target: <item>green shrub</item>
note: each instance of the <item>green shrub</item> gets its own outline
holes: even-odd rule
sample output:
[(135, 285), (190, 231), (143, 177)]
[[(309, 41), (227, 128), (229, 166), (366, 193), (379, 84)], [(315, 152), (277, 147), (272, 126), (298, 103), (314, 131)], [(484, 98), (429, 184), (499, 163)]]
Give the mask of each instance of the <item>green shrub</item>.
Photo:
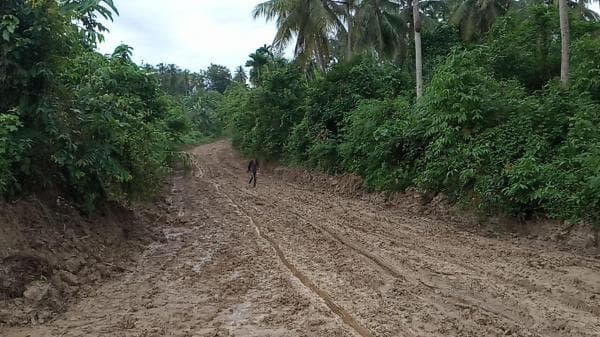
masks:
[(410, 135), (408, 127), (412, 112), (412, 106), (406, 98), (400, 97), (399, 98), (381, 101), (371, 100), (364, 101), (353, 111), (347, 115), (342, 132), (342, 141), (339, 147), (342, 168), (347, 171), (356, 173), (365, 177), (367, 185), (377, 190), (390, 190), (403, 189), (411, 185), (415, 173), (413, 167), (415, 161), (422, 153), (423, 147), (416, 135)]
[(54, 122), (57, 128), (51, 136), (57, 140), (51, 157), (61, 178), (63, 188), (69, 191), (74, 198), (91, 210), (97, 202), (110, 198), (125, 200), (145, 195), (156, 190), (162, 176), (168, 172), (167, 164), (172, 158), (175, 145), (189, 128), (189, 121), (181, 109), (171, 106), (159, 90), (156, 78), (128, 60), (118, 57), (108, 59), (96, 53), (84, 53), (68, 64), (62, 80), (68, 96), (62, 97), (59, 109), (64, 109), (65, 113), (59, 114)]
[(22, 125), (21, 121), (19, 120), (18, 115), (0, 114), (0, 195), (4, 194), (13, 195), (21, 188), (15, 176), (14, 172), (18, 170), (26, 171), (29, 170), (29, 163), (22, 158), (23, 154), (28, 147), (28, 141), (16, 138), (15, 134)]
[(285, 145), (285, 156), (284, 158), (294, 165), (301, 165), (306, 163), (309, 159), (309, 150), (314, 140), (314, 136), (309, 128), (309, 122), (306, 115), (301, 122), (294, 126)]
[(558, 196), (553, 203), (549, 203), (547, 210), (551, 216), (564, 219), (587, 220), (599, 226), (599, 212), (598, 203), (600, 199), (600, 192), (598, 188), (598, 177), (600, 177), (600, 135), (598, 131), (600, 127), (600, 104), (594, 103), (588, 98), (576, 92), (571, 92), (570, 98), (572, 103), (574, 113), (568, 118), (569, 127), (566, 139), (560, 147), (556, 157), (550, 162), (548, 171), (552, 172), (556, 179), (548, 182)]
[(313, 80), (308, 87), (306, 100), (304, 104), (305, 115), (299, 130), (292, 130), (293, 136), (287, 143), (288, 156), (296, 160), (311, 157), (311, 153), (318, 154), (319, 159), (309, 160), (305, 162), (316, 167), (323, 167), (332, 172), (338, 171), (340, 165), (334, 164), (340, 159), (337, 153), (338, 135), (343, 128), (346, 115), (351, 113), (364, 99), (382, 99), (396, 96), (411, 85), (405, 72), (389, 63), (379, 61), (368, 55), (358, 55), (346, 63), (336, 64), (331, 70)]
[(599, 55), (600, 45), (600, 38), (584, 37), (574, 43), (572, 50), (572, 86), (576, 91), (588, 93), (592, 98), (598, 102), (600, 102), (600, 59)]
[(558, 83), (550, 83), (544, 90), (529, 96), (515, 82), (498, 80), (472, 64), (473, 58), (461, 53), (454, 56), (438, 70), (417, 110), (417, 126), (430, 141), (425, 154), (417, 164), (420, 168), (415, 182), (424, 189), (445, 192), (455, 200), (487, 213), (501, 213), (524, 218), (541, 215), (562, 219), (587, 219), (597, 200), (594, 183), (598, 170), (596, 149), (599, 106), (595, 104), (584, 94), (560, 89)]
[[(415, 132), (430, 140), (424, 157), (420, 160), (424, 166), (417, 179), (417, 184), (424, 188), (460, 195), (473, 186), (473, 177), (485, 173), (489, 170), (496, 170), (505, 163), (497, 162), (509, 159), (516, 154), (503, 153), (502, 142), (493, 140), (504, 135), (490, 130), (495, 126), (505, 123), (511, 115), (528, 109), (524, 91), (514, 82), (498, 81), (482, 68), (474, 65), (468, 53), (456, 53), (444, 65), (440, 66), (419, 105), (415, 110), (416, 115), (414, 128)], [(487, 138), (485, 144), (472, 144), (475, 138), (482, 137)], [(505, 136), (508, 142), (514, 133), (509, 131), (509, 135)], [(513, 151), (512, 147), (507, 147), (507, 151)], [(485, 161), (493, 158), (493, 162)]]
[(192, 128), (202, 134), (201, 138), (214, 138), (220, 136), (224, 128), (224, 124), (218, 110), (223, 99), (223, 95), (216, 91), (210, 91), (200, 90), (195, 93), (181, 99), (181, 105), (184, 110), (183, 113), (189, 121)]
[(298, 67), (292, 64), (278, 64), (278, 65), (266, 68), (261, 78), (261, 86), (251, 91), (247, 91), (243, 88), (234, 89), (226, 92), (224, 107), (231, 114), (230, 121), (234, 130), (233, 140), (235, 145), (241, 148), (242, 152), (266, 159), (275, 160), (282, 158), (286, 142), (293, 126), (300, 122), (303, 116), (302, 108), (306, 89), (306, 79)]

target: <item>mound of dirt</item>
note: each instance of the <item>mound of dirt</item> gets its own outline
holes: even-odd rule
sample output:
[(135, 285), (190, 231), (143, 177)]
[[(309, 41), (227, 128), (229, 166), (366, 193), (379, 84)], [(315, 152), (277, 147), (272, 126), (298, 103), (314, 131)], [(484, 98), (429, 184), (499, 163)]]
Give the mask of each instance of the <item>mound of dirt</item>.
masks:
[(0, 203), (0, 325), (15, 325), (44, 322), (65, 309), (69, 301), (73, 300), (80, 291), (87, 293), (93, 289), (94, 284), (117, 273), (124, 271), (143, 247), (158, 237), (150, 225), (156, 218), (154, 214), (140, 210), (134, 211), (115, 204), (107, 205), (100, 214), (89, 217), (82, 216), (79, 211), (62, 198), (37, 196), (11, 203)]
[(271, 172), (276, 176), (286, 181), (309, 187), (332, 192), (345, 197), (353, 197), (372, 202), (386, 207), (399, 208), (411, 213), (420, 214), (435, 215), (439, 217), (450, 217), (452, 207), (445, 196), (441, 194), (433, 195), (422, 193), (414, 189), (410, 189), (405, 192), (385, 192), (375, 193), (368, 191), (362, 178), (354, 174), (345, 174), (333, 176), (320, 172), (311, 171), (303, 169), (286, 167), (275, 167)]
[(353, 174), (346, 174), (335, 176), (328, 175), (324, 173), (305, 170), (301, 169), (286, 167), (276, 167), (271, 171), (274, 175), (286, 181), (297, 183), (311, 187), (320, 188), (342, 195), (349, 196), (355, 196), (363, 194), (366, 192), (362, 178)]

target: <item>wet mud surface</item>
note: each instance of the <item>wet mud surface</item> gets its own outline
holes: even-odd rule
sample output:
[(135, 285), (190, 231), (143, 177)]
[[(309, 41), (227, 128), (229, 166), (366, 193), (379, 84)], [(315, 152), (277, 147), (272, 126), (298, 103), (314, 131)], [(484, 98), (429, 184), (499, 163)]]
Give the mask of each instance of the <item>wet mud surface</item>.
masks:
[(89, 292), (55, 320), (41, 325), (0, 329), (1, 336), (356, 336), (360, 337), (423, 336), (531, 336), (548, 337), (571, 336), (600, 336), (600, 260), (563, 250), (542, 249), (522, 241), (511, 241), (485, 237), (457, 229), (441, 220), (405, 212), (400, 208), (385, 208), (370, 202), (341, 195), (296, 181), (291, 182), (269, 171), (259, 173), (257, 188), (248, 187), (244, 161), (223, 141), (196, 148), (197, 168), (191, 175), (174, 177), (163, 220), (158, 223), (166, 239), (151, 244), (130, 270)]

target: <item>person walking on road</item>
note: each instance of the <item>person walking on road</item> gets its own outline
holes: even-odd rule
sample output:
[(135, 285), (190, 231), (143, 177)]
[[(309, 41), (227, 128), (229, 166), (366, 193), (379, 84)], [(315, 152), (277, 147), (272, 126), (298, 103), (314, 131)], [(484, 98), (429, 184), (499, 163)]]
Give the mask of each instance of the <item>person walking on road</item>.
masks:
[(253, 182), (253, 187), (256, 187), (256, 183), (257, 173), (259, 166), (259, 164), (257, 160), (256, 159), (252, 159), (249, 163), (247, 172), (251, 174), (249, 184), (252, 184)]

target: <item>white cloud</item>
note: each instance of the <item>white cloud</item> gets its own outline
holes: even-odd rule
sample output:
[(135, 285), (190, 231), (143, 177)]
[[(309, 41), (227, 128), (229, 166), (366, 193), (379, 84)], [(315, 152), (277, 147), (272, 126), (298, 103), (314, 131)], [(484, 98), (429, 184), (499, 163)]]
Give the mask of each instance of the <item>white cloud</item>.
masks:
[(205, 68), (211, 63), (223, 64), (231, 69), (244, 64), (249, 54), (262, 45), (271, 43), (275, 32), (274, 22), (267, 23), (262, 19), (253, 20), (251, 13), (253, 8), (261, 0), (173, 0), (169, 1), (153, 0), (115, 0), (120, 15), (114, 18), (114, 22), (107, 24), (111, 32), (105, 35), (106, 41), (99, 46), (99, 51), (103, 53), (111, 53), (117, 45), (124, 43), (134, 47), (134, 60), (153, 64), (162, 63), (174, 63), (181, 67), (195, 71)]

